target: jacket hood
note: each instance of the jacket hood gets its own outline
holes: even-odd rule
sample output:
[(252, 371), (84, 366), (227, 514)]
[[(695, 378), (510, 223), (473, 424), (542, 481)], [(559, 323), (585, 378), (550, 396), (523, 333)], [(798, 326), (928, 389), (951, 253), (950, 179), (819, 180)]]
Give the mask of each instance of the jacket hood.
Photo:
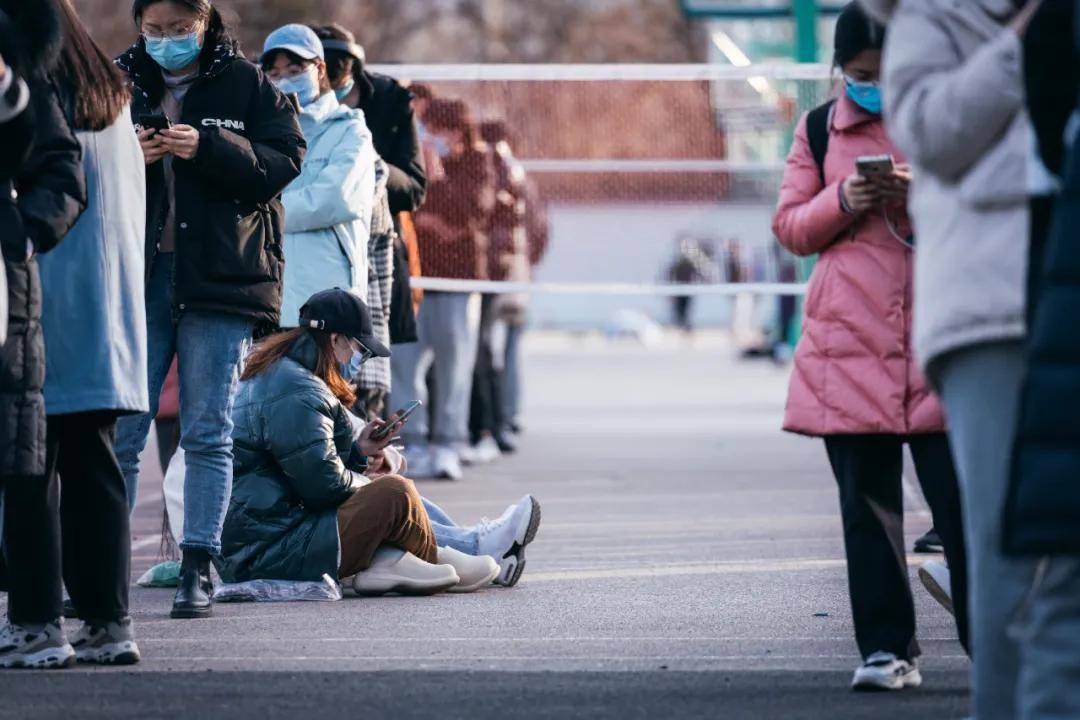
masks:
[[(136, 43), (115, 60), (117, 66), (127, 74), (134, 92), (140, 94), (152, 105), (157, 105), (164, 92), (164, 81), (160, 67), (148, 54), (145, 49), (145, 41), (141, 36)], [(219, 40), (209, 53), (204, 50), (200, 58), (199, 78), (212, 77), (220, 73), (239, 57), (239, 48), (236, 42), (230, 38), (224, 37)]]
[(54, 68), (59, 56), (63, 40), (58, 7), (55, 0), (0, 0), (0, 51), (13, 68), (25, 76), (39, 76), (47, 74)]
[(321, 137), (339, 122), (354, 122), (358, 120), (364, 123), (364, 115), (361, 110), (352, 108), (338, 101), (332, 92), (325, 94), (315, 101), (301, 109), (298, 115), (301, 128), (309, 147), (313, 147)]

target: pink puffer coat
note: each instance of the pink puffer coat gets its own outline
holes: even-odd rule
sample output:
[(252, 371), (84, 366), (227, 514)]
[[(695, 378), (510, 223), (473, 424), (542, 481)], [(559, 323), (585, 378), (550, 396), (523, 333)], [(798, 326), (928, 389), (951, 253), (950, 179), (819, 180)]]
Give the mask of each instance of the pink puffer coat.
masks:
[[(821, 253), (808, 285), (803, 332), (796, 351), (784, 425), (788, 431), (815, 436), (842, 434), (911, 434), (943, 431), (944, 421), (940, 407), (917, 367), (911, 343), (913, 253), (892, 235), (880, 209), (856, 217), (842, 211), (838, 187), (853, 170), (858, 156), (891, 153), (899, 164), (905, 160), (887, 136), (881, 118), (864, 112), (844, 95), (833, 106), (824, 188), (808, 143), (805, 116), (800, 120), (786, 165), (773, 231), (782, 244), (797, 255)], [(910, 234), (910, 223), (902, 207), (889, 210), (889, 217), (901, 238)]]

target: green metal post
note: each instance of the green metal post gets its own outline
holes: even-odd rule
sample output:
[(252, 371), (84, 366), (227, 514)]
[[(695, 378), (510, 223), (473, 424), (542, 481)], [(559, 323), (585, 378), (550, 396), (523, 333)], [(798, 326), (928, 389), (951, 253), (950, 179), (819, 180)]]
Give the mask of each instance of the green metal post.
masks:
[[(795, 58), (797, 62), (810, 63), (818, 61), (818, 49), (817, 27), (818, 11), (817, 0), (791, 0), (795, 26)], [(793, 346), (797, 343), (802, 327), (804, 299), (799, 297), (796, 318), (788, 332), (787, 340)], [(798, 96), (800, 109), (808, 109), (814, 106), (816, 100), (813, 88), (807, 83), (800, 83)], [(817, 259), (816, 256), (809, 258), (798, 258), (797, 269), (800, 282), (808, 280)]]
[(792, 0), (792, 7), (795, 23), (795, 43), (796, 61), (807, 63), (817, 62), (818, 56), (817, 27), (818, 8), (816, 0)]

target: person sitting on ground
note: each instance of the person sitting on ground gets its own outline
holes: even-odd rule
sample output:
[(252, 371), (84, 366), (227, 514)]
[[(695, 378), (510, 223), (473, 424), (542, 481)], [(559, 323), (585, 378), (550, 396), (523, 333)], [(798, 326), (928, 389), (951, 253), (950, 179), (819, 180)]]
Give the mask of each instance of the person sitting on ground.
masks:
[[(387, 421), (390, 431), (376, 440), (387, 425), (380, 421), (365, 424), (357, 438), (349, 406), (356, 400), (340, 369), (373, 356), (389, 356), (389, 350), (373, 336), (370, 317), (363, 301), (353, 294), (337, 288), (315, 294), (300, 310), (300, 327), (264, 339), (248, 358), (234, 409), (234, 487), (222, 534), (222, 552), (217, 568), (226, 583), (258, 579), (317, 580), (327, 573), (364, 596), (390, 593), (431, 594), (446, 590), (465, 592), (481, 588), (500, 576), (500, 566), (491, 557), (470, 555), (440, 544), (425, 507), (413, 483), (389, 471), (393, 469), (385, 450), (402, 426), (396, 414)], [(481, 540), (503, 539), (506, 546), (486, 554), (510, 555), (533, 539), (540, 512), (530, 506), (526, 525), (519, 533), (523, 512), (513, 512), (476, 530)]]

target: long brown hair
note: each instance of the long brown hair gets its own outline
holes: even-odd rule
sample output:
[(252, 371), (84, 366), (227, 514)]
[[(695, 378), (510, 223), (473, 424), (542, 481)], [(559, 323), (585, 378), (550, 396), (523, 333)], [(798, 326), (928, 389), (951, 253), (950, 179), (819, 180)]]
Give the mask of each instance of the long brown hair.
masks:
[(306, 328), (295, 328), (269, 336), (259, 342), (245, 361), (245, 366), (240, 380), (249, 380), (266, 371), (285, 356), (296, 342), (306, 334), (311, 336), (318, 350), (318, 357), (314, 374), (324, 382), (339, 401), (347, 408), (351, 408), (356, 402), (355, 392), (339, 373), (333, 351), (330, 333)]
[(58, 5), (63, 29), (64, 41), (54, 78), (64, 93), (71, 101), (71, 122), (76, 130), (97, 132), (109, 127), (120, 114), (130, 97), (126, 81), (120, 71), (93, 40), (79, 18), (70, 0), (59, 0)]

